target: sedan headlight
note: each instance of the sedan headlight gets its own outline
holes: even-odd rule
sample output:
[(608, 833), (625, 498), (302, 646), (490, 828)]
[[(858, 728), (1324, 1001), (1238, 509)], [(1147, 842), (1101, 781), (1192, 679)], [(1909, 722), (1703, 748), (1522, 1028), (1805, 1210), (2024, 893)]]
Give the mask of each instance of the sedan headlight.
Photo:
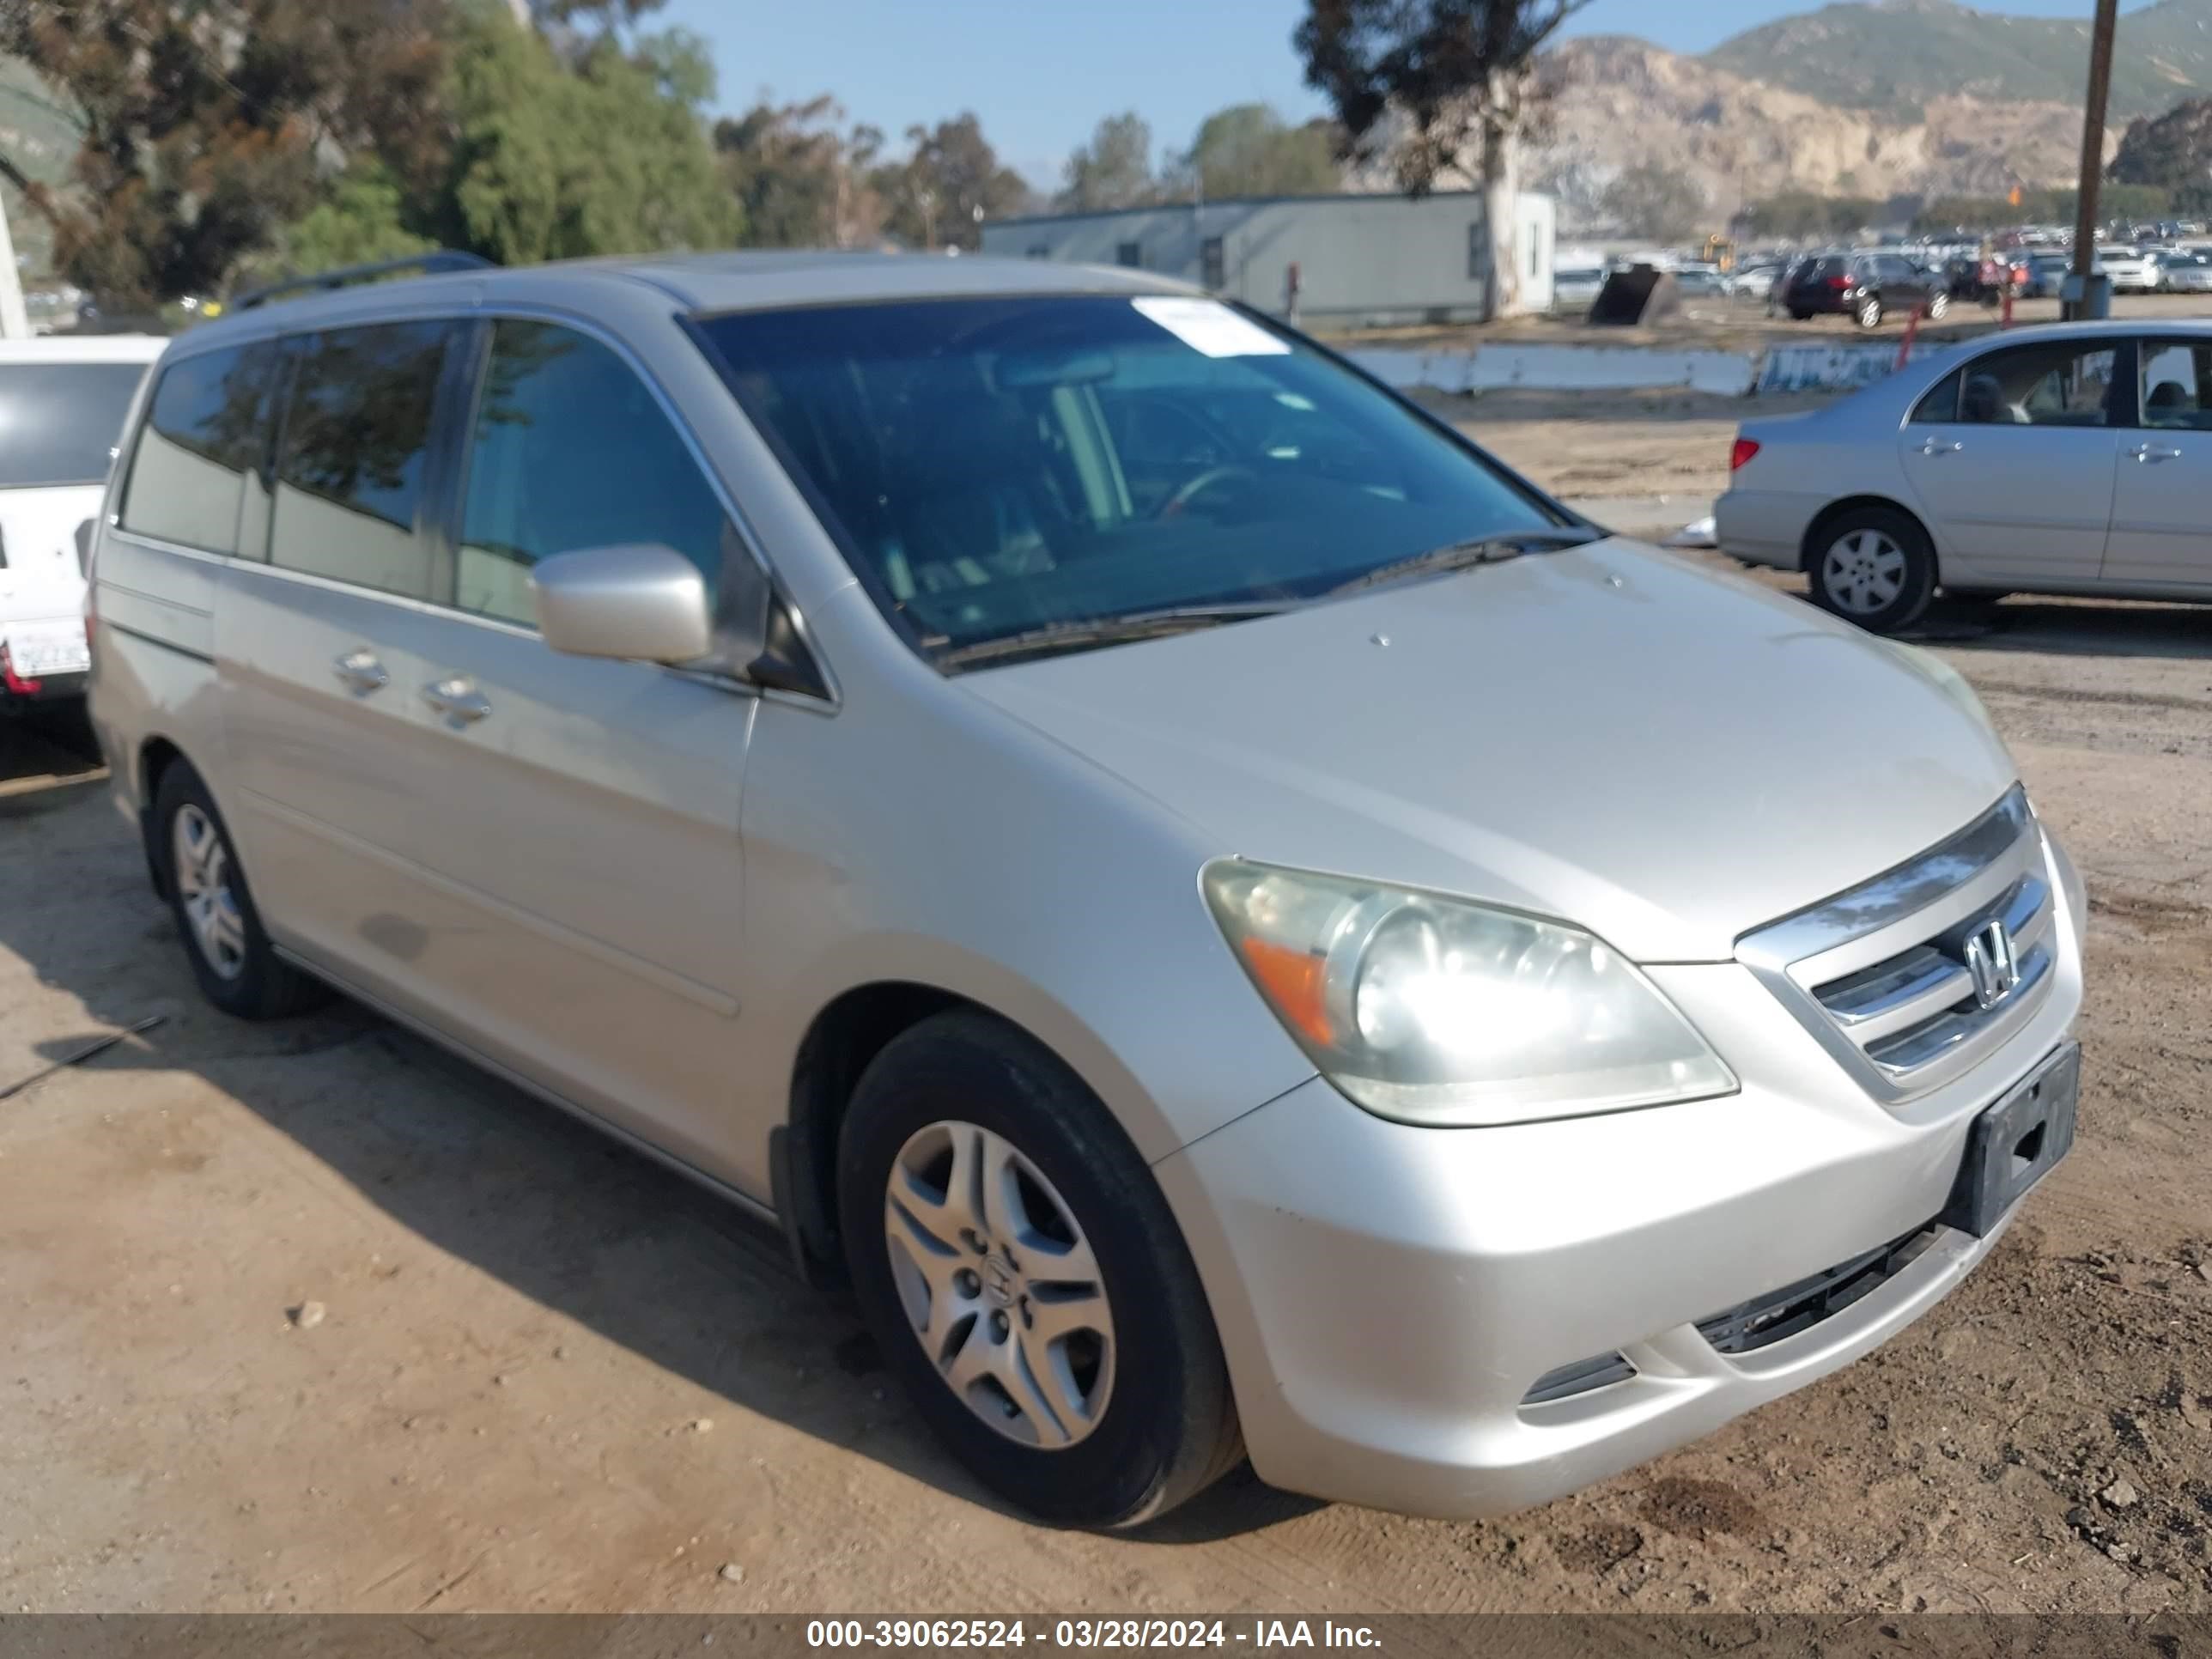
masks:
[(1686, 1020), (1638, 969), (1592, 935), (1566, 925), (1415, 890), (1224, 859), (1202, 872), (1204, 895), (1258, 991), (1324, 1074), (1355, 1103), (1382, 1116), (1425, 1125), (1488, 1126), (1606, 1112), (1733, 1093), (1738, 1080)]

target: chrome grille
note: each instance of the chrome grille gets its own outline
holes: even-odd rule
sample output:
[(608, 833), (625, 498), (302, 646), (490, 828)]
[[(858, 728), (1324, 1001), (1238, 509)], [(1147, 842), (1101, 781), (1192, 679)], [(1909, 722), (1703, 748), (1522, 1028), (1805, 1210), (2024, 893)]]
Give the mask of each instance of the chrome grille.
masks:
[(1896, 1101), (1933, 1087), (1965, 1069), (2003, 1038), (2046, 994), (2057, 944), (2054, 897), (2041, 836), (2017, 787), (1989, 812), (1929, 852), (1840, 896), (1752, 933), (1738, 943), (1738, 957), (1772, 988), (1819, 1039), (1882, 1097)]

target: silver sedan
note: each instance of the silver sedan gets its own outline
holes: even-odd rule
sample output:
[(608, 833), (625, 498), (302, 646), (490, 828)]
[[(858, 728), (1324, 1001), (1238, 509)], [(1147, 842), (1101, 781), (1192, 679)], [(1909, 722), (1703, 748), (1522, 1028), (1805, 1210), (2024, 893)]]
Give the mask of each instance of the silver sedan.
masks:
[(2130, 322), (2045, 326), (1996, 334), (1918, 362), (1881, 382), (1814, 414), (1743, 422), (1733, 452), (1730, 488), (1715, 508), (1719, 545), (1743, 562), (1806, 571), (1817, 603), (1875, 632), (1896, 633), (1917, 623), (1937, 593), (2027, 592), (2212, 600), (2212, 322)]

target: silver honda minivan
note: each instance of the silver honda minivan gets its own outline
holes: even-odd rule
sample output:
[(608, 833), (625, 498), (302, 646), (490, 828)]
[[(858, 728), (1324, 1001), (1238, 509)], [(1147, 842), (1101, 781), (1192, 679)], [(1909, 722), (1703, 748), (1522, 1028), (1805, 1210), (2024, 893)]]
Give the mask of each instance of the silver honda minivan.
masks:
[[(1449, 1516), (1533, 1505), (1652, 1456), (1866, 1353), (1958, 1285), (2073, 1139), (2084, 894), (1972, 692), (1942, 665), (1784, 598), (1606, 535), (1332, 354), (1261, 316), (1139, 270), (807, 252), (460, 270), (250, 305), (173, 343), (135, 410), (96, 539), (92, 714), (202, 990), (234, 1016), (279, 1017), (336, 986), (775, 1220), (808, 1276), (845, 1285), (920, 1413), (981, 1483), (1054, 1522), (1121, 1527), (1163, 1514), (1247, 1455), (1266, 1481), (1321, 1497)], [(1808, 711), (1851, 709), (1808, 748)]]

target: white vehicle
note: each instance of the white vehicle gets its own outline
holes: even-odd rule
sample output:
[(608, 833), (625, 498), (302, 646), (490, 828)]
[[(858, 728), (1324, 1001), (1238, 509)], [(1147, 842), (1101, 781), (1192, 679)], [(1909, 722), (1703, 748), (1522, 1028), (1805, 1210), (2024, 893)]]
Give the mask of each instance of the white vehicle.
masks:
[(2139, 248), (2105, 245), (2096, 250), (2096, 267), (2108, 278), (2112, 292), (2149, 293), (2156, 289), (2159, 273), (2158, 264), (2151, 252)]
[(1742, 267), (1729, 274), (1725, 280), (1726, 290), (1731, 297), (1762, 301), (1768, 299), (1784, 269), (1779, 264), (1762, 263)]
[(48, 337), (0, 342), (0, 708), (35, 700), (82, 696), (90, 660), (83, 619), (86, 562), (111, 461), (134, 394), (167, 341), (151, 336)]
[(2159, 291), (2171, 293), (2212, 293), (2212, 252), (2200, 246), (2161, 249), (2155, 251), (2154, 286)]

